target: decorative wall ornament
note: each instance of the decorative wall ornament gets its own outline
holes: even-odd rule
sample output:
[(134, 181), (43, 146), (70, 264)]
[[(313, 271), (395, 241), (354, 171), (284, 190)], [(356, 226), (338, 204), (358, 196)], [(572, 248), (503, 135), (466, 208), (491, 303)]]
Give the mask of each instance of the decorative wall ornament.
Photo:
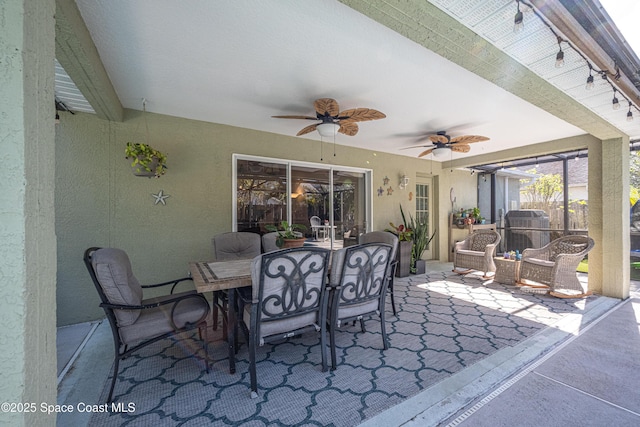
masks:
[(384, 194), (384, 190), (383, 187), (379, 187), (379, 190), (378, 188), (377, 193), (379, 197), (383, 195)]
[(390, 180), (386, 175), (385, 178), (383, 180), (383, 185), (386, 186), (389, 184)]
[(389, 196), (393, 194), (393, 189), (391, 186), (387, 188), (387, 196)]
[(166, 205), (166, 201), (165, 200), (171, 196), (167, 194), (164, 194), (162, 189), (157, 193), (159, 194), (151, 194), (155, 199), (154, 205), (157, 205), (158, 203), (162, 203), (162, 205)]

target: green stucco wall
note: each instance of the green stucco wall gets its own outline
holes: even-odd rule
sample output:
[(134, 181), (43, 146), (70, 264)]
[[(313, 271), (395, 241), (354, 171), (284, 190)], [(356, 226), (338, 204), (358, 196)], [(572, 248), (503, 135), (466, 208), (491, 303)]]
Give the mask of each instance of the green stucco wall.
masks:
[[(187, 275), (189, 261), (210, 258), (210, 238), (217, 233), (231, 230), (232, 201), (232, 153), (288, 159), (320, 163), (320, 142), (221, 125), (147, 113), (146, 117), (150, 135), (146, 140), (144, 117), (140, 111), (125, 110), (125, 121), (120, 123), (101, 120), (92, 115), (61, 113), (61, 122), (56, 128), (56, 229), (58, 237), (58, 326), (99, 318), (104, 314), (98, 307), (98, 297), (82, 261), (83, 251), (90, 246), (109, 246), (122, 248), (129, 253), (137, 278), (144, 283), (158, 282)], [(414, 202), (409, 200), (409, 191), (398, 189), (399, 177), (405, 173), (415, 185), (417, 173), (431, 175), (430, 161), (370, 151), (338, 145), (333, 158), (331, 144), (325, 144), (323, 163), (374, 169), (373, 187), (378, 188), (387, 175), (394, 190), (391, 196), (373, 194), (373, 229), (385, 229), (389, 221), (400, 222), (399, 204), (403, 204), (405, 211), (413, 213)], [(123, 157), (126, 141), (146, 142), (168, 154), (168, 172), (158, 180), (132, 176), (128, 160)], [(449, 209), (448, 190), (452, 177), (470, 181), (460, 185), (460, 195), (466, 187), (475, 201), (476, 188), (468, 173), (445, 169), (441, 171), (438, 163), (434, 163), (433, 174), (444, 173), (443, 181), (447, 187), (445, 209)], [(160, 191), (170, 195), (165, 205), (155, 203), (151, 194)], [(447, 227), (445, 214), (437, 227)], [(440, 242), (446, 246), (446, 231)], [(446, 258), (446, 247), (441, 250)]]
[(56, 338), (55, 321), (56, 317), (55, 294), (56, 259), (54, 224), (54, 128), (53, 89), (54, 16), (55, 6), (53, 0), (26, 1), (11, 0), (0, 2), (0, 160), (3, 166), (0, 171), (0, 323), (2, 330), (0, 337), (0, 401), (10, 403), (34, 402), (38, 405), (35, 411), (1, 411), (0, 424), (15, 426), (55, 425), (55, 416), (47, 416), (38, 409), (41, 403), (56, 404)]

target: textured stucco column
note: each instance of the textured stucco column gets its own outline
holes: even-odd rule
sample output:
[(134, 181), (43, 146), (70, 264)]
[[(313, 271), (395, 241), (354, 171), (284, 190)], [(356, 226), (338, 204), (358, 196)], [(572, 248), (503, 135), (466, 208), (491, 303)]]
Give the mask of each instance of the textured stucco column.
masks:
[(53, 0), (9, 0), (0, 2), (0, 164), (0, 308), (0, 370), (2, 377), (0, 384), (0, 402), (36, 404), (35, 411), (0, 412), (0, 424), (15, 426), (55, 425), (55, 414), (48, 416), (39, 410), (42, 403), (56, 404), (56, 318), (55, 309), (56, 246), (54, 223), (54, 96), (53, 92), (54, 66), (54, 22), (55, 4)]
[(630, 251), (629, 204), (629, 140), (625, 137), (602, 141), (602, 144), (590, 144), (589, 151), (589, 233), (595, 241), (596, 245), (589, 255), (589, 288), (594, 292), (617, 298), (627, 298), (629, 294), (630, 276), (629, 255)]

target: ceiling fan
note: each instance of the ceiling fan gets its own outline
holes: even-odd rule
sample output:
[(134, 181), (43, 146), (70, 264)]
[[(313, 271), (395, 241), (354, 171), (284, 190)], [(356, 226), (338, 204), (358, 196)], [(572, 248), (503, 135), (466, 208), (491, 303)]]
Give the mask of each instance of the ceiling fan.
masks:
[(445, 132), (447, 131), (440, 131), (433, 135), (428, 135), (427, 138), (431, 141), (430, 145), (421, 144), (402, 148), (403, 149), (408, 149), (420, 147), (426, 147), (427, 149), (420, 153), (417, 157), (423, 157), (433, 152), (434, 156), (438, 156), (447, 153), (447, 149), (453, 152), (467, 153), (471, 150), (469, 144), (484, 141), (489, 141), (488, 137), (476, 135), (467, 135), (452, 137)]
[(314, 101), (314, 107), (316, 112), (316, 116), (292, 115), (283, 115), (271, 116), (275, 118), (318, 120), (321, 122), (307, 126), (298, 132), (297, 137), (311, 132), (317, 130), (320, 135), (326, 137), (330, 137), (335, 136), (337, 132), (350, 136), (356, 135), (359, 129), (356, 122), (384, 119), (386, 115), (374, 109), (364, 108), (357, 108), (345, 110), (340, 112), (338, 103), (334, 99), (328, 98), (321, 98)]

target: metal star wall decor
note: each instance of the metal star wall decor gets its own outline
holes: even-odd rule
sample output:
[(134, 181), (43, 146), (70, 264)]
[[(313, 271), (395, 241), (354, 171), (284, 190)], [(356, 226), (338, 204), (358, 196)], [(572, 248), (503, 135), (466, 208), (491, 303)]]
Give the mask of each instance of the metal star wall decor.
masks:
[(162, 203), (162, 205), (166, 205), (166, 201), (165, 200), (171, 196), (163, 193), (163, 190), (161, 190), (157, 193), (159, 194), (151, 194), (155, 199), (154, 205), (157, 205), (158, 203)]

